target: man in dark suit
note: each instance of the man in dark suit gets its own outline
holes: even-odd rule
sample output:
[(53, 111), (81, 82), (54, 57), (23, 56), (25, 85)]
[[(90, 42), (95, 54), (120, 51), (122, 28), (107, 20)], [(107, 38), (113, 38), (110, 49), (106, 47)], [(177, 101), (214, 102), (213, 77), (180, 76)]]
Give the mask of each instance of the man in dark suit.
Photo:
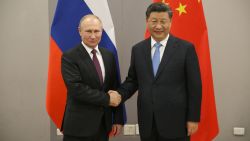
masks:
[(62, 66), (61, 64), (62, 75), (67, 88), (67, 99), (63, 123), (64, 141), (108, 141), (108, 135), (111, 130), (115, 135), (119, 133), (123, 122), (123, 110), (121, 106), (118, 106), (121, 100), (121, 96), (116, 94), (107, 94), (106, 92), (111, 89), (116, 89), (118, 85), (118, 82), (116, 78), (116, 65), (114, 55), (105, 48), (100, 48), (98, 45), (101, 39), (102, 33), (102, 22), (96, 15), (86, 15), (81, 20), (79, 26), (79, 33), (82, 40), (81, 44), (62, 54)]
[[(146, 15), (147, 26), (151, 35), (151, 37), (136, 44), (132, 49), (130, 66), (127, 77), (121, 86), (117, 91), (122, 95), (122, 102), (130, 98), (138, 89), (137, 109), (138, 107), (138, 118), (141, 140), (144, 141), (189, 141), (189, 136), (196, 132), (198, 128), (198, 123), (200, 119), (201, 95), (202, 92), (199, 65), (194, 46), (188, 42), (173, 36), (169, 33), (171, 25), (172, 13), (171, 8), (163, 3), (153, 3), (147, 8)], [(110, 93), (117, 93), (114, 91), (110, 91)]]

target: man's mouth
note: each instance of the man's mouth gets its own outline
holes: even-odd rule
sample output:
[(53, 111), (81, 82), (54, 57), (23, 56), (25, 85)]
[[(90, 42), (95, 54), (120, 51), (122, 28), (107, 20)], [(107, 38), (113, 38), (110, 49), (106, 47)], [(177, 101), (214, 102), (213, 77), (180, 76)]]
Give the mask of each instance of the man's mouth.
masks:
[(159, 34), (163, 33), (161, 32), (163, 31), (154, 31), (154, 33)]

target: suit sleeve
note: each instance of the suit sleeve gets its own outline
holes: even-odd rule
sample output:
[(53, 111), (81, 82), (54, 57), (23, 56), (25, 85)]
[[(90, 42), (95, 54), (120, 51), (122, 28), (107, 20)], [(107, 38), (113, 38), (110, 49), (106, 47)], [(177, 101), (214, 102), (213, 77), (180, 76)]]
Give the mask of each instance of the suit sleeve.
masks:
[(77, 99), (77, 100), (92, 104), (108, 107), (109, 105), (109, 95), (105, 94), (104, 92), (100, 91), (97, 89), (93, 89), (87, 85), (82, 81), (82, 79), (78, 65), (64, 55), (63, 54), (62, 59), (61, 68), (62, 76), (66, 85), (68, 91), (68, 95), (70, 95), (70, 97)]
[(188, 100), (188, 104), (187, 121), (191, 121), (198, 122), (200, 121), (201, 99), (202, 99), (202, 85), (200, 73), (198, 58), (193, 45), (188, 48), (188, 49), (186, 57), (186, 68), (187, 84)]
[[(119, 124), (124, 125), (124, 104), (122, 103), (117, 107), (112, 107), (113, 115), (113, 124)], [(112, 74), (114, 74), (116, 76), (113, 83), (112, 89), (115, 90), (117, 89), (120, 84), (119, 80), (118, 79), (118, 73), (115, 60), (114, 56), (112, 54), (113, 58), (112, 56), (113, 60), (112, 58), (113, 62), (112, 60), (113, 64), (111, 65), (115, 67), (113, 67), (113, 71)]]
[(128, 74), (125, 81), (123, 82), (117, 91), (122, 95), (122, 102), (124, 102), (128, 99), (137, 91), (138, 87), (137, 77), (136, 73), (135, 62), (135, 47), (133, 47), (131, 55), (131, 60), (129, 69)]
[(122, 103), (117, 107), (113, 107), (113, 112), (114, 118), (113, 123), (115, 124), (119, 124), (124, 125), (124, 115), (125, 117), (124, 112), (125, 114), (124, 110), (125, 106), (124, 108), (125, 105)]

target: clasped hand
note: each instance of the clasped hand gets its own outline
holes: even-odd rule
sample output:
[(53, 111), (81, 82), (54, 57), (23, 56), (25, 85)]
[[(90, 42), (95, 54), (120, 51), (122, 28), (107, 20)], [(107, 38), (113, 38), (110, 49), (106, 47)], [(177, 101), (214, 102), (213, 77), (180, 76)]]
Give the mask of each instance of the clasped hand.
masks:
[(118, 92), (113, 90), (109, 90), (108, 93), (110, 97), (110, 100), (109, 105), (113, 107), (117, 107), (121, 102), (121, 96)]

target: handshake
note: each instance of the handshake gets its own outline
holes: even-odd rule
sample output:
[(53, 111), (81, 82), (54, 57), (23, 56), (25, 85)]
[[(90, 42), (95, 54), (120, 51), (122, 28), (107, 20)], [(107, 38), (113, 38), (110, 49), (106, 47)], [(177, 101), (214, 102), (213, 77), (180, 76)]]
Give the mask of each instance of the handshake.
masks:
[(121, 102), (121, 96), (118, 92), (113, 90), (109, 90), (108, 93), (110, 97), (110, 100), (109, 105), (113, 107), (117, 107)]

